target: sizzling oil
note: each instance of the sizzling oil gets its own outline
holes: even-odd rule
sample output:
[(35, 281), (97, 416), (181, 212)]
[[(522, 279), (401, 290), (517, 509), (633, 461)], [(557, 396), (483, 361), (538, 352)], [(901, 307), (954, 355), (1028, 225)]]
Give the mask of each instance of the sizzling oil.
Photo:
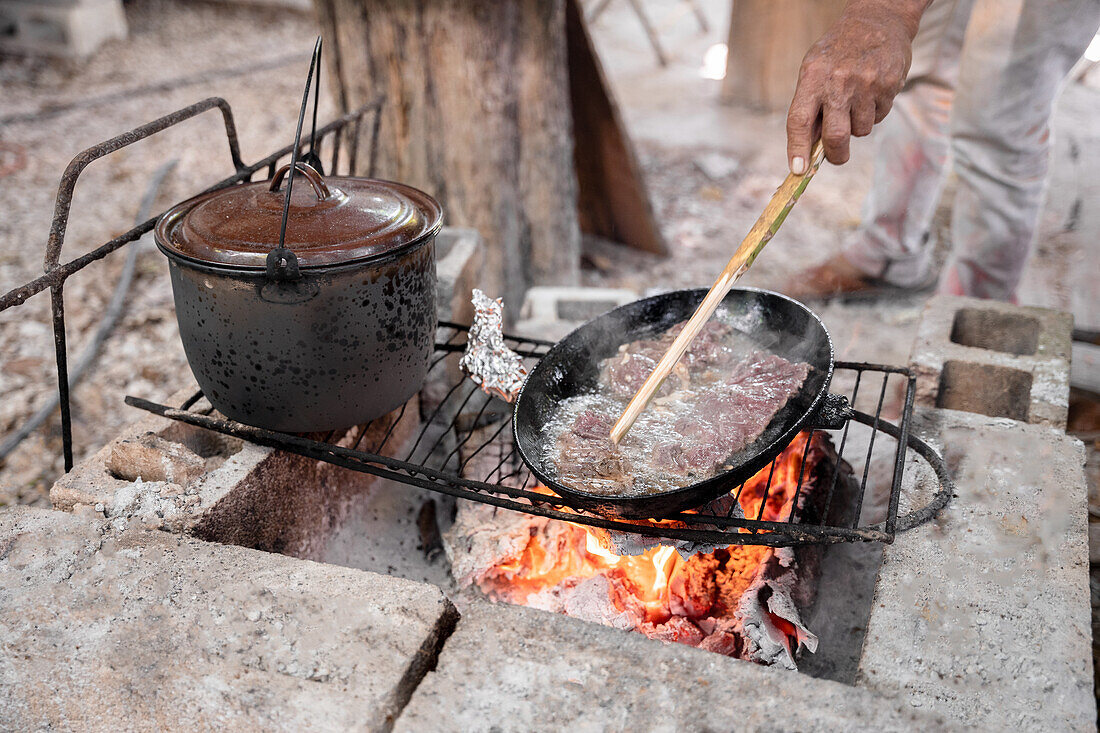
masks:
[[(673, 427), (683, 418), (693, 418), (699, 401), (722, 388), (722, 372), (716, 371), (696, 375), (687, 386), (653, 399), (618, 446), (618, 453), (629, 467), (628, 482), (598, 476), (585, 470), (579, 462), (563, 466), (559, 460), (559, 439), (571, 429), (580, 413), (590, 410), (616, 421), (631, 398), (616, 396), (601, 383), (591, 392), (567, 398), (547, 426), (543, 448), (543, 465), (550, 467), (553, 477), (564, 485), (593, 494), (624, 497), (653, 495), (668, 492), (706, 480), (726, 469), (724, 464), (694, 467), (686, 473), (668, 470), (653, 460), (655, 449), (670, 442), (683, 444), (686, 438)], [(729, 313), (721, 309), (713, 317), (732, 329), (720, 342), (721, 350), (734, 364), (756, 352), (766, 352), (761, 345), (739, 330)], [(672, 373), (682, 377), (685, 373), (682, 361)], [(621, 358), (629, 344), (624, 344), (612, 359)]]

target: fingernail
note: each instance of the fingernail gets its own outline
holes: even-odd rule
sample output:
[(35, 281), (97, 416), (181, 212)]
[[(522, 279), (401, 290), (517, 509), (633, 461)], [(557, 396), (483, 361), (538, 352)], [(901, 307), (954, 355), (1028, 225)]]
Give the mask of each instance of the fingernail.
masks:
[(796, 156), (791, 161), (790, 167), (793, 174), (798, 175), (803, 175), (806, 171), (806, 162), (804, 158), (800, 156)]

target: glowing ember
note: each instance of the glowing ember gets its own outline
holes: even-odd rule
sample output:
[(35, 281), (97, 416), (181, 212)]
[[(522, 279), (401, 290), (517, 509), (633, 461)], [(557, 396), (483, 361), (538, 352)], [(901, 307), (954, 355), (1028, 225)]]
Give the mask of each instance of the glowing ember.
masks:
[[(793, 551), (750, 545), (736, 545), (683, 559), (672, 546), (658, 546), (636, 555), (617, 555), (608, 548), (606, 534), (567, 522), (551, 521), (530, 526), (530, 539), (519, 553), (499, 562), (477, 577), (478, 586), (491, 597), (522, 605), (533, 606), (644, 633), (652, 638), (684, 643), (732, 656), (757, 659), (760, 645), (780, 641), (793, 667), (793, 647), (801, 643), (814, 647), (817, 639), (802, 627), (796, 610), (776, 610), (768, 598), (772, 590), (762, 591), (766, 571), (781, 573), (795, 561)], [(738, 500), (745, 518), (785, 522), (791, 511), (808, 436), (804, 432), (782, 453), (774, 464), (747, 481)], [(810, 464), (828, 453), (827, 438), (818, 433), (809, 452), (800, 505), (812, 490)], [(750, 638), (749, 624), (762, 640)], [(765, 502), (765, 488), (774, 469)], [(712, 508), (722, 508), (722, 498)]]

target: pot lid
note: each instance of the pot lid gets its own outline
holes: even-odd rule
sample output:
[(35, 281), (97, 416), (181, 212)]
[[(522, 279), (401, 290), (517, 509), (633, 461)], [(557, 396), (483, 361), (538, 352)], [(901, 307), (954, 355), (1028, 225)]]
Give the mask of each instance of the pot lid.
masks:
[[(286, 229), (285, 248), (292, 250), (301, 268), (336, 265), (391, 253), (437, 232), (442, 222), (442, 208), (431, 196), (410, 186), (383, 180), (331, 176), (323, 178), (314, 168), (298, 162)], [(285, 193), (283, 181), (290, 165), (282, 167), (270, 181), (245, 184), (198, 196), (169, 210), (157, 225), (158, 244), (187, 258), (217, 265), (265, 269), (268, 254), (278, 247)]]

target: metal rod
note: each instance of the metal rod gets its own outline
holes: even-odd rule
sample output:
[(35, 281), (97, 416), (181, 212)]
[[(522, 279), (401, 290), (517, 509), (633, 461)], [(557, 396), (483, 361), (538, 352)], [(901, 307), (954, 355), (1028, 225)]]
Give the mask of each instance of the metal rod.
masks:
[[(826, 524), (830, 515), (832, 506), (833, 499), (839, 479), (839, 471), (835, 471), (827, 496), (825, 507), (822, 516), (821, 523)], [(847, 441), (850, 425), (850, 421), (845, 423), (842, 432), (841, 442), (837, 450), (837, 461), (844, 460), (843, 454)], [(853, 388), (852, 397), (850, 404), (854, 405), (858, 392), (862, 375), (862, 368), (859, 368), (856, 373), (856, 380)], [(857, 515), (861, 510), (857, 509)]]
[[(928, 522), (949, 504), (955, 493), (955, 485), (950, 472), (939, 453), (924, 441), (910, 433), (907, 437), (907, 447), (911, 448), (926, 461), (936, 475), (940, 483), (940, 488), (927, 505), (896, 519), (896, 531), (902, 532)], [(886, 421), (877, 421), (877, 429), (895, 438), (900, 438), (901, 432), (899, 428)], [(876, 419), (865, 413), (853, 409), (853, 420), (869, 426), (876, 424)], [(868, 529), (885, 530), (885, 522), (869, 525)], [(891, 542), (894, 535), (889, 535)]]
[(793, 521), (797, 508), (802, 489), (807, 458), (816, 430), (815, 428), (810, 428), (808, 432), (806, 441), (804, 447), (797, 481), (795, 494), (792, 500), (788, 518), (788, 523)]
[(858, 497), (856, 504), (857, 514), (853, 520), (853, 527), (858, 526), (860, 522), (868, 475), (873, 457), (873, 450), (876, 436), (878, 432), (877, 426), (881, 416), (886, 390), (889, 379), (889, 374), (883, 374), (883, 381), (875, 413), (875, 420), (870, 436)]
[(349, 175), (357, 175), (357, 166), (362, 119), (358, 117), (351, 126), (352, 129), (348, 155), (349, 159)]
[[(128, 252), (120, 275), (107, 308), (93, 336), (77, 360), (74, 369), (66, 376), (70, 391), (78, 383), (91, 365), (102, 345), (114, 328), (120, 315), (133, 278), (138, 250), (132, 247)], [(0, 445), (0, 462), (24, 440), (42, 425), (57, 408), (62, 399), (60, 391), (52, 395), (22, 426)], [(174, 158), (156, 170), (140, 204), (136, 218), (137, 224), (148, 218), (157, 192), (163, 180), (179, 161)]]
[(900, 498), (900, 490), (904, 474), (906, 452), (909, 442), (910, 427), (916, 388), (916, 376), (910, 375), (907, 381), (907, 386), (895, 456), (895, 462), (889, 503), (885, 528), (887, 533), (893, 536), (896, 530), (897, 515)]
[(285, 249), (285, 239), (293, 186), (297, 165), (302, 131), (306, 109), (308, 104), (310, 88), (315, 68), (318, 63), (321, 50), (322, 38), (318, 36), (312, 56), (304, 92), (294, 140), (291, 150), (291, 160), (287, 178), (286, 191), (284, 200), (278, 245), (278, 249)]
[(779, 459), (779, 454), (771, 462), (769, 472), (764, 491), (760, 507), (757, 513), (756, 521), (761, 521), (764, 513), (772, 482), (776, 465)]
[(310, 136), (310, 144), (309, 153), (319, 161), (320, 159), (315, 152), (319, 98), (319, 94), (321, 83), (321, 67), (320, 60), (322, 48), (322, 38), (320, 35), (317, 40), (316, 51), (318, 62), (316, 66), (316, 78), (314, 84), (314, 98)]
[[(476, 449), (467, 456), (460, 464), (458, 468), (459, 475), (464, 470), (471, 460), (479, 454), (486, 446), (491, 445), (496, 438), (502, 433), (504, 429), (510, 425), (510, 421), (503, 421), (493, 434)], [(509, 454), (505, 456), (505, 460), (515, 452), (514, 445), (512, 450)], [(501, 464), (496, 468), (499, 469)]]
[(408, 403), (407, 401), (401, 407), (397, 416), (392, 422), (379, 444), (369, 452), (379, 453), (385, 446), (394, 432), (396, 427), (404, 416)]
[(224, 99), (212, 97), (141, 126), (105, 142), (87, 149), (78, 155), (71, 161), (62, 177), (55, 205), (55, 211), (46, 249), (45, 266), (47, 271), (58, 264), (77, 179), (82, 171), (94, 161), (192, 117), (214, 108), (219, 109), (222, 114), (230, 147), (230, 152), (235, 171), (240, 171), (244, 166), (240, 158), (236, 131), (231, 110)]
[(64, 317), (63, 283), (51, 288), (51, 301), (58, 389), (58, 398), (61, 410), (61, 426), (63, 445), (63, 456), (65, 471), (71, 470), (74, 464), (69, 387), (66, 346), (66, 335)]
[[(367, 176), (372, 178), (376, 176), (376, 171), (378, 151), (378, 141), (380, 133), (381, 119), (381, 106), (379, 106), (372, 118), (371, 137), (368, 158), (368, 165)], [(360, 129), (358, 123), (356, 126), (356, 134), (358, 135)]]
[[(215, 107), (221, 108), (229, 138), (231, 156), (239, 162), (239, 155), (232, 112), (223, 99), (212, 97), (173, 113), (116, 138), (84, 151), (70, 162), (62, 186), (68, 179), (73, 187), (78, 176), (90, 161), (145, 138)], [(41, 276), (0, 296), (0, 312), (19, 305), (31, 297), (61, 283), (85, 267), (137, 239), (155, 227), (163, 212), (93, 250), (66, 263), (58, 265)], [(202, 192), (218, 190), (251, 179), (255, 172), (266, 167), (271, 168), (270, 177), (278, 160), (291, 152), (292, 146), (287, 146), (250, 165), (233, 163), (237, 173), (218, 182)], [(382, 103), (382, 96), (336, 120), (321, 128), (318, 135), (322, 137), (344, 128)], [(57, 242), (63, 241), (66, 225), (51, 225), (51, 238), (47, 248), (54, 247), (54, 231), (57, 227)], [(62, 207), (60, 190), (59, 199), (55, 207), (55, 220), (60, 216), (68, 217), (68, 207)], [(126, 143), (94, 155), (101, 148), (123, 138), (130, 139)], [(71, 206), (71, 188), (68, 193), (68, 202)], [(92, 156), (89, 160), (79, 163), (88, 156)], [(61, 250), (56, 244), (58, 258)], [(167, 119), (166, 125), (157, 124)]]

